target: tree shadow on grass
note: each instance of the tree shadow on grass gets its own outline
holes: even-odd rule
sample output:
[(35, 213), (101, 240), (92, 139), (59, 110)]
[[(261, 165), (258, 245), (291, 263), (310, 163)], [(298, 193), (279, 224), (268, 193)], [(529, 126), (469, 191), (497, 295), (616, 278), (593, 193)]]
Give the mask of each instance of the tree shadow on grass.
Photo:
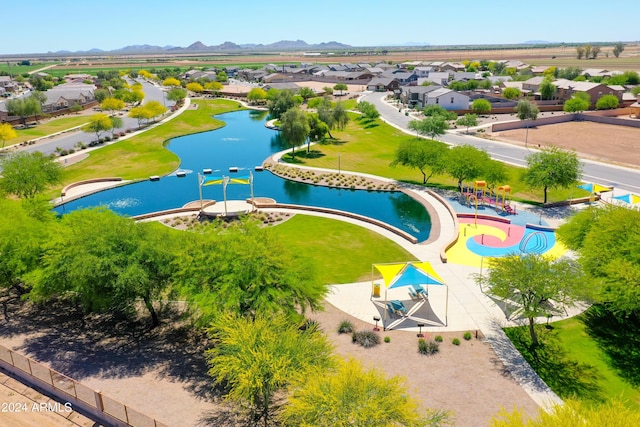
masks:
[(536, 346), (532, 345), (528, 327), (508, 328), (504, 330), (514, 345), (534, 370), (556, 394), (563, 399), (572, 398), (584, 399), (594, 401), (601, 401), (603, 397), (602, 389), (599, 384), (601, 376), (595, 367), (569, 358), (566, 351), (562, 346), (555, 332), (542, 325), (536, 325), (540, 344)]
[(595, 340), (600, 348), (608, 357), (610, 366), (616, 370), (619, 376), (634, 386), (640, 386), (640, 318), (635, 314), (623, 319), (617, 318), (603, 306), (593, 306), (580, 317), (585, 324), (587, 333)]
[(147, 315), (139, 317), (113, 313), (85, 316), (71, 304), (63, 302), (53, 302), (42, 306), (20, 301), (10, 306), (10, 320), (1, 322), (0, 337), (17, 338), (24, 336), (19, 344), (14, 345), (15, 350), (38, 361), (45, 363), (55, 370), (81, 382), (90, 377), (112, 379), (140, 376), (151, 371), (158, 377), (181, 383), (186, 390), (197, 396), (208, 400), (223, 393), (220, 388), (213, 389), (211, 378), (207, 374), (208, 367), (204, 354), (207, 343), (206, 336), (184, 318), (184, 311), (169, 304), (158, 311), (162, 322), (159, 327), (151, 328), (151, 322)]
[(325, 154), (318, 150), (313, 150), (313, 149), (308, 152), (307, 153), (306, 149), (297, 152), (295, 157), (299, 157), (302, 159), (315, 159), (320, 158), (325, 156)]
[(335, 138), (325, 138), (318, 142), (319, 145), (343, 145), (347, 142), (346, 141)]

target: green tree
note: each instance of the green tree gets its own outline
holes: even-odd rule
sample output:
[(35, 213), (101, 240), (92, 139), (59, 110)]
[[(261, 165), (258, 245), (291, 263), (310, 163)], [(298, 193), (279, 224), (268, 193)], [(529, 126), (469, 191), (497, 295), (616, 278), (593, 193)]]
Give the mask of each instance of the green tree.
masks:
[(210, 81), (205, 84), (205, 89), (208, 90), (212, 91), (215, 93), (217, 93), (221, 91), (223, 87), (222, 83), (218, 81)]
[(339, 96), (342, 96), (344, 91), (348, 90), (348, 86), (346, 84), (342, 83), (339, 83), (333, 86), (333, 88), (334, 91), (340, 91)]
[(287, 89), (282, 90), (269, 91), (268, 96), (270, 99), (268, 104), (270, 116), (275, 119), (280, 119), (283, 114), (290, 109), (296, 105), (293, 92)]
[(38, 121), (38, 114), (40, 114), (45, 103), (47, 99), (47, 96), (45, 92), (39, 91), (37, 90), (32, 92), (30, 98), (33, 98), (39, 104), (39, 108), (35, 108), (36, 110), (35, 117), (36, 115), (36, 121)]
[(6, 123), (1, 123), (0, 126), (0, 141), (2, 142), (2, 146), (0, 149), (3, 149), (5, 145), (5, 142), (12, 139), (17, 138), (17, 134), (13, 127), (10, 124)]
[(614, 398), (598, 404), (589, 403), (577, 400), (568, 400), (562, 404), (553, 406), (550, 410), (540, 409), (537, 417), (533, 419), (529, 416), (516, 409), (511, 412), (503, 409), (490, 421), (490, 427), (547, 427), (552, 426), (575, 427), (597, 427), (601, 426), (614, 427), (625, 427), (635, 425), (640, 425), (640, 412), (636, 407)]
[(640, 315), (640, 239), (637, 233), (628, 232), (636, 227), (640, 218), (640, 211), (619, 206), (610, 206), (603, 208), (591, 208), (583, 210), (573, 216), (557, 230), (559, 239), (569, 248), (577, 252), (583, 269), (593, 280), (595, 288), (591, 298), (606, 305), (607, 309), (622, 319), (632, 315)]
[(427, 117), (421, 120), (411, 120), (408, 125), (408, 129), (412, 130), (421, 135), (426, 135), (433, 139), (439, 136), (444, 135), (447, 129), (449, 129), (449, 125), (444, 116), (438, 115)]
[(332, 95), (333, 93), (333, 88), (328, 86), (326, 86), (322, 88), (324, 93), (327, 95)]
[(575, 151), (566, 151), (554, 146), (540, 150), (527, 156), (527, 168), (522, 176), (522, 181), (532, 188), (543, 188), (544, 196), (543, 203), (547, 204), (548, 189), (563, 188), (567, 188), (576, 184), (582, 172), (582, 166)]
[(481, 115), (490, 113), (491, 111), (491, 104), (488, 100), (480, 98), (481, 99), (477, 99), (472, 102), (472, 108), (471, 108), (473, 113)]
[(311, 309), (318, 310), (328, 288), (316, 280), (315, 271), (309, 261), (300, 254), (294, 253), (280, 242), (274, 233), (249, 221), (242, 221), (230, 227), (214, 224), (208, 227), (200, 234), (195, 234), (189, 241), (184, 243), (185, 251), (175, 260), (176, 266), (175, 280), (183, 296), (194, 304), (199, 323), (206, 322), (222, 311), (232, 311), (251, 318), (258, 311), (291, 315)]
[(258, 88), (253, 88), (248, 92), (247, 97), (247, 98), (251, 104), (256, 104), (264, 102), (266, 98), (266, 93), (263, 88), (256, 87)]
[(473, 127), (478, 125), (478, 122), (477, 115), (473, 114), (465, 114), (464, 116), (457, 120), (457, 124), (462, 126), (466, 126), (467, 130), (467, 133), (469, 133), (469, 127)]
[(309, 123), (310, 128), (307, 148), (307, 152), (311, 151), (310, 150), (310, 141), (319, 141), (323, 140), (329, 129), (328, 125), (324, 122), (320, 120), (317, 113), (308, 113), (307, 116)]
[(518, 101), (518, 103), (515, 109), (517, 117), (521, 120), (526, 120), (525, 148), (528, 146), (528, 133), (530, 121), (534, 121), (538, 118), (539, 110), (536, 105), (525, 99), (523, 99)]
[(144, 109), (147, 110), (152, 119), (154, 119), (159, 116), (163, 115), (167, 110), (167, 109), (163, 104), (158, 101), (147, 101), (143, 106)]
[[(24, 209), (22, 203), (4, 198), (0, 198), (0, 210), (5, 218), (10, 218), (10, 221), (0, 221), (0, 288), (8, 293), (15, 292), (19, 298), (28, 291), (29, 287), (25, 282), (25, 277), (30, 273), (35, 270), (38, 265), (42, 251), (41, 247), (48, 239), (49, 221), (34, 218), (28, 211)], [(45, 218), (50, 220), (53, 215)]]
[(539, 91), (543, 100), (552, 100), (556, 90), (556, 86), (553, 84), (551, 79), (549, 78), (544, 78), (539, 87)]
[(199, 83), (195, 82), (191, 82), (186, 85), (186, 89), (189, 91), (196, 93), (201, 93), (204, 91), (204, 87)]
[(619, 104), (619, 100), (617, 96), (612, 94), (605, 94), (600, 97), (596, 102), (596, 109), (602, 110), (603, 109), (613, 109), (617, 108)]
[(138, 107), (135, 107), (131, 109), (128, 115), (129, 117), (137, 119), (138, 121), (139, 128), (141, 128), (143, 124), (144, 121), (149, 121), (152, 117), (151, 112), (142, 106)]
[(615, 44), (612, 51), (615, 57), (618, 58), (622, 52), (623, 52), (625, 47), (623, 43), (621, 42), (619, 42)]
[(86, 313), (113, 311), (133, 311), (137, 300), (141, 299), (149, 312), (154, 326), (160, 324), (153, 302), (169, 287), (171, 276), (170, 268), (173, 257), (170, 230), (156, 223), (138, 223), (102, 208), (85, 210), (77, 210), (62, 216), (58, 229), (45, 245), (42, 266), (38, 274), (33, 275), (32, 289), (28, 297), (35, 301), (47, 301), (53, 297), (63, 297), (77, 302)]
[(457, 119), (457, 114), (454, 112), (448, 111), (439, 104), (434, 104), (428, 105), (423, 109), (423, 114), (428, 117), (441, 116), (445, 118), (445, 120), (453, 120)]
[(591, 50), (591, 58), (595, 60), (599, 54), (601, 50), (602, 49), (598, 46), (593, 46)]
[(52, 185), (60, 182), (61, 174), (61, 166), (50, 157), (45, 156), (39, 152), (17, 152), (0, 159), (0, 168), (2, 171), (2, 178), (0, 181), (0, 187), (9, 194), (13, 194), (23, 199), (32, 199)]
[(310, 130), (309, 121), (305, 112), (304, 112), (297, 107), (292, 107), (284, 113), (281, 117), (280, 131), (282, 137), (292, 149), (292, 156), (295, 156), (295, 147), (304, 143), (309, 136)]
[(319, 369), (312, 375), (301, 376), (294, 382), (293, 391), (283, 412), (281, 418), (285, 425), (290, 426), (344, 427), (359, 426), (436, 426), (448, 421), (448, 413), (441, 411), (421, 411), (418, 402), (405, 392), (407, 388), (406, 379), (396, 376), (388, 379), (382, 371), (375, 369), (365, 370), (357, 360), (349, 359), (338, 364), (337, 368), (328, 371)]
[(564, 312), (565, 307), (573, 305), (582, 295), (578, 290), (580, 286), (584, 285), (581, 270), (576, 263), (568, 259), (560, 259), (554, 260), (539, 254), (532, 253), (520, 255), (514, 254), (504, 257), (490, 259), (488, 273), (483, 276), (475, 275), (475, 279), (478, 284), (486, 286), (485, 290), (490, 295), (499, 299), (515, 303), (519, 306), (519, 314), (528, 320), (529, 326), (529, 332), (534, 346), (539, 345), (535, 327), (535, 318)]
[(585, 55), (585, 48), (582, 46), (577, 46), (576, 49), (576, 55), (578, 60), (582, 59)]
[(371, 121), (377, 119), (380, 115), (380, 114), (374, 104), (366, 101), (362, 101), (357, 104), (357, 108), (367, 120)]
[(6, 106), (8, 114), (14, 116), (18, 116), (22, 122), (23, 126), (26, 126), (26, 120), (28, 117), (35, 116), (41, 113), (41, 105), (35, 98), (29, 97), (27, 98), (23, 98), (11, 99), (6, 102)]
[(164, 79), (162, 83), (163, 86), (168, 86), (179, 87), (181, 86), (181, 82), (177, 79), (173, 77), (169, 77), (165, 79)]
[(69, 108), (70, 111), (74, 113), (78, 113), (82, 111), (83, 109), (81, 105), (80, 106), (77, 102), (73, 102), (75, 103)]
[(124, 123), (122, 119), (122, 118), (115, 116), (110, 116), (109, 118), (111, 123), (111, 127), (110, 129), (112, 138), (114, 136), (115, 130), (122, 127)]
[(214, 346), (205, 352), (210, 368), (208, 372), (217, 384), (225, 384), (229, 390), (227, 398), (243, 407), (247, 411), (253, 426), (261, 422), (267, 427), (275, 412), (274, 400), (276, 393), (285, 390), (295, 376), (326, 369), (332, 363), (331, 348), (323, 334), (313, 327), (301, 329), (288, 317), (259, 312), (252, 320), (234, 313), (224, 313), (216, 317), (212, 322), (208, 332)]
[(586, 44), (585, 46), (584, 44), (584, 58), (586, 59), (590, 59), (591, 57), (592, 51), (592, 47), (590, 44)]
[(473, 180), (481, 176), (486, 169), (486, 165), (490, 158), (488, 154), (484, 151), (467, 144), (452, 147), (448, 152), (446, 160), (446, 172), (457, 180), (457, 186), (459, 191), (461, 191), (463, 181), (468, 180)]
[[(420, 170), (423, 176), (423, 184), (427, 184), (428, 179), (435, 174), (439, 174), (444, 172), (446, 167), (446, 161), (448, 150), (447, 146), (443, 143), (436, 141), (427, 141), (415, 139), (402, 141), (396, 152), (395, 158), (391, 166), (401, 165)], [(429, 175), (425, 174), (428, 167)]]
[(166, 96), (168, 100), (172, 101), (178, 104), (182, 104), (182, 103), (187, 96), (187, 90), (183, 89), (184, 88), (175, 87), (168, 91)]
[(573, 80), (581, 74), (582, 70), (580, 67), (566, 67), (568, 68), (560, 69), (558, 71), (558, 78), (563, 78), (569, 80)]
[(311, 88), (307, 87), (303, 87), (299, 89), (298, 94), (298, 95), (302, 97), (304, 101), (305, 102), (316, 95), (314, 91)]
[(497, 160), (491, 159), (486, 163), (486, 168), (483, 174), (488, 187), (490, 189), (501, 183), (505, 183), (509, 178), (509, 174), (506, 167), (504, 163)]
[[(574, 94), (569, 100), (565, 101), (563, 108), (564, 112), (577, 112), (579, 113), (589, 109), (590, 104), (589, 100), (582, 97), (577, 96)], [(580, 92), (583, 93), (585, 92)]]
[(95, 133), (98, 140), (100, 139), (100, 133), (108, 131), (112, 129), (112, 123), (109, 116), (102, 113), (98, 113), (91, 116), (88, 122), (82, 129), (85, 133)]
[(502, 93), (505, 98), (508, 99), (515, 99), (520, 97), (521, 96), (521, 92), (518, 88), (512, 87), (508, 87), (504, 89)]
[(101, 103), (104, 99), (108, 98), (110, 95), (109, 91), (106, 89), (98, 89), (94, 91), (94, 96), (97, 102)]
[(118, 98), (108, 97), (110, 98), (106, 98), (101, 102), (100, 107), (103, 110), (109, 111), (111, 115), (112, 113), (113, 115), (114, 111), (118, 111), (123, 109), (125, 105), (123, 100), (117, 99)]
[(228, 76), (226, 72), (225, 71), (221, 71), (216, 74), (216, 80), (221, 83), (224, 83), (228, 81)]

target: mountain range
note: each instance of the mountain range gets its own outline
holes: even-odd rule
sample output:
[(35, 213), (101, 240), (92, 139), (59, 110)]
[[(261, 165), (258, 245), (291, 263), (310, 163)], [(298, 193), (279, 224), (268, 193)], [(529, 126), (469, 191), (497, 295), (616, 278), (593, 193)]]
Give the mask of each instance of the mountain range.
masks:
[(55, 54), (93, 54), (112, 53), (116, 54), (153, 53), (183, 53), (228, 52), (288, 50), (320, 50), (343, 49), (353, 47), (348, 45), (334, 41), (325, 42), (317, 44), (309, 44), (302, 40), (283, 40), (268, 44), (238, 44), (228, 41), (218, 45), (206, 45), (199, 40), (186, 47), (168, 46), (157, 46), (145, 44), (141, 45), (131, 45), (118, 49), (107, 51), (95, 48), (85, 51), (80, 51), (72, 52), (66, 51), (48, 52)]

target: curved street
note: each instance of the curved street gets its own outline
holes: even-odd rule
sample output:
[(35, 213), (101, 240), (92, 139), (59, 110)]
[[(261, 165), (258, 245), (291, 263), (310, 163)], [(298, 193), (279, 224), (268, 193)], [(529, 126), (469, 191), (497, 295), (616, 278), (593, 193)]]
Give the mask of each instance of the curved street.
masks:
[[(612, 186), (632, 192), (640, 193), (640, 170), (622, 167), (583, 159), (583, 172), (582, 179), (587, 182), (594, 182), (606, 186)], [(526, 166), (525, 158), (532, 150), (509, 144), (452, 132), (448, 132), (440, 138), (444, 142), (454, 145), (468, 144), (484, 150), (497, 160), (520, 166)], [(405, 116), (404, 112), (399, 112), (397, 108), (390, 105), (383, 100), (388, 93), (372, 92), (364, 95), (362, 99), (374, 104), (380, 113), (383, 120), (392, 125), (408, 133), (413, 133), (408, 130), (408, 122), (414, 118)]]

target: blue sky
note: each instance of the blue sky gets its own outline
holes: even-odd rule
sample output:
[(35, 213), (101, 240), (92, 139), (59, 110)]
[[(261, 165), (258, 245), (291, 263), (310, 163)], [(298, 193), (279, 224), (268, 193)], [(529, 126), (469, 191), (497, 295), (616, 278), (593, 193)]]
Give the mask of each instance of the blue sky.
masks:
[(634, 18), (640, 15), (640, 3), (632, 0), (610, 0), (603, 2), (564, 0), (539, 0), (535, 2), (493, 1), (407, 1), (371, 0), (367, 1), (331, 0), (301, 1), (297, 0), (231, 1), (195, 0), (186, 1), (110, 0), (106, 1), (32, 0), (27, 4), (15, 0), (2, 5), (3, 17), (0, 27), (0, 54), (39, 53), (62, 50), (115, 49), (134, 44), (168, 45), (185, 47), (198, 40), (209, 46), (225, 42), (269, 44), (276, 41), (301, 39), (311, 44), (333, 40), (354, 46), (384, 46), (404, 44), (409, 42), (436, 45), (482, 44), (511, 44), (534, 40), (559, 42), (634, 41), (639, 37)]

